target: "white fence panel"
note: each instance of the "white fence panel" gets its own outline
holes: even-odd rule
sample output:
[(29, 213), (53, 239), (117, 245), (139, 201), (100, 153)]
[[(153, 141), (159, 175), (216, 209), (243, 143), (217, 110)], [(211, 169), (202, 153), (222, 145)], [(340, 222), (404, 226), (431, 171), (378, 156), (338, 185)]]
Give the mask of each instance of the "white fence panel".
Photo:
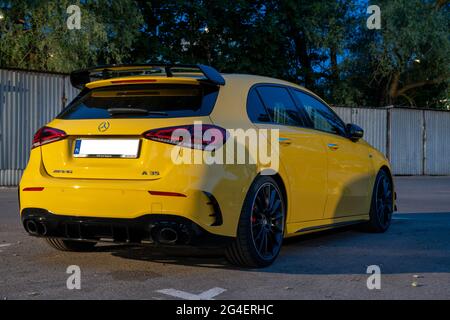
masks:
[(450, 175), (450, 112), (426, 111), (425, 112), (425, 175)]
[(12, 186), (17, 185), (28, 160), (33, 135), (39, 128), (47, 123), (57, 115), (65, 105), (69, 101), (77, 94), (78, 90), (68, 87), (69, 79), (68, 75), (10, 70), (0, 70), (0, 186)]
[(340, 107), (335, 107), (334, 110), (342, 120), (346, 123), (351, 123), (352, 121), (352, 108)]
[(424, 125), (423, 110), (400, 109), (392, 109), (390, 116), (390, 158), (394, 173), (398, 175), (422, 175), (423, 173), (424, 150), (423, 139), (423, 129)]
[(373, 146), (379, 150), (384, 154), (387, 155), (387, 117), (388, 111), (387, 109), (363, 108), (353, 108), (352, 113), (352, 122), (358, 125), (364, 129), (364, 139)]

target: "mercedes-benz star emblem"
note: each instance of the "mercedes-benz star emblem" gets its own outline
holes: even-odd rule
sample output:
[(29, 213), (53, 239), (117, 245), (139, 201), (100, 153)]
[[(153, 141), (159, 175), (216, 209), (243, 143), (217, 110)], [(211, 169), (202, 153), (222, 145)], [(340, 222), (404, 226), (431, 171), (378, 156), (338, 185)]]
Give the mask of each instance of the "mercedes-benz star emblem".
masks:
[(107, 121), (105, 121), (101, 123), (100, 124), (98, 127), (99, 132), (103, 132), (107, 131), (110, 127), (110, 123)]

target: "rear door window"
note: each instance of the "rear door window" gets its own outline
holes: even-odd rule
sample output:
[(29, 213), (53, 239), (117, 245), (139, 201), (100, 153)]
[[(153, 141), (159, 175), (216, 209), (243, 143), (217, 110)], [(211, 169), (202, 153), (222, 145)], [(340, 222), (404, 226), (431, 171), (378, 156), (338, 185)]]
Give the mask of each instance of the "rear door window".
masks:
[(257, 89), (251, 89), (248, 96), (247, 105), (247, 112), (250, 119), (253, 123), (270, 123), (271, 119), (259, 96), (259, 95), (256, 90)]
[(256, 88), (268, 112), (270, 117), (274, 123), (283, 125), (296, 126), (302, 126), (304, 125), (299, 111), (294, 102), (289, 92), (286, 88), (277, 86), (261, 86)]
[(178, 117), (207, 116), (212, 112), (218, 96), (218, 87), (209, 85), (178, 85), (174, 84), (164, 85), (159, 85), (152, 84), (148, 85), (135, 85), (102, 87), (88, 91), (85, 95), (77, 99), (64, 110), (58, 117), (61, 119), (98, 119), (121, 118), (145, 118)]

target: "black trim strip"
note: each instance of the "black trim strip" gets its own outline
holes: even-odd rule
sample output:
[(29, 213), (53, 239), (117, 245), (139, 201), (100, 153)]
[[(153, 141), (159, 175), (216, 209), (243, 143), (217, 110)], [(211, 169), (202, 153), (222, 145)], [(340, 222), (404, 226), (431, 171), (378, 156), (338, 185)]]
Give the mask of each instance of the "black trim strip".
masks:
[(200, 64), (196, 65), (176, 64), (139, 64), (133, 65), (110, 65), (98, 66), (93, 68), (74, 71), (70, 75), (71, 84), (78, 89), (83, 89), (87, 83), (94, 81), (111, 79), (120, 77), (133, 75), (133, 73), (136, 73), (148, 71), (153, 68), (161, 68), (169, 78), (174, 76), (175, 70), (177, 68), (190, 68), (203, 74), (207, 81), (215, 85), (221, 86), (225, 85), (226, 81), (218, 71), (212, 67)]
[(223, 216), (221, 211), (220, 206), (217, 200), (212, 194), (205, 191), (202, 192), (208, 197), (209, 201), (207, 204), (213, 207), (213, 212), (210, 216), (215, 218), (215, 222), (210, 226), (219, 226), (223, 225)]
[(294, 233), (298, 233), (312, 231), (318, 231), (323, 229), (334, 228), (343, 227), (351, 225), (357, 224), (368, 221), (366, 220), (364, 220), (360, 219), (362, 220), (358, 220), (347, 222), (341, 222), (332, 224), (317, 226), (304, 228), (297, 231)]

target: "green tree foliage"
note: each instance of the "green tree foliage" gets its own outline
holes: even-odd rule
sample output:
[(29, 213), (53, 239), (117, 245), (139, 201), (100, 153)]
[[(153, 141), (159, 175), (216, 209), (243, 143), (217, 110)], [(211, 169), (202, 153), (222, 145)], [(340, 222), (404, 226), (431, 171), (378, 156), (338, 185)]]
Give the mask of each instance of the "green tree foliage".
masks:
[(355, 66), (363, 69), (365, 74), (370, 75), (366, 87), (361, 87), (373, 100), (377, 98), (379, 104), (393, 104), (411, 106), (422, 106), (439, 105), (439, 100), (445, 99), (449, 85), (450, 73), (450, 19), (448, 7), (442, 1), (435, 2), (419, 0), (398, 0), (394, 1), (378, 1), (377, 3), (382, 9), (382, 29), (376, 32), (362, 28), (361, 37), (357, 39), (354, 49)]
[[(0, 1), (0, 9), (5, 17), (0, 23), (0, 66), (29, 69), (68, 72), (74, 69), (100, 63), (120, 62), (130, 60), (132, 48), (142, 22), (140, 12), (133, 1), (121, 0), (110, 1), (102, 0), (82, 4), (67, 0), (56, 1), (46, 0), (16, 0), (12, 1)], [(81, 8), (81, 30), (68, 30), (66, 22), (68, 18), (67, 7), (73, 4), (78, 4)]]
[[(370, 30), (366, 27), (368, 0), (312, 0), (308, 1), (288, 0), (89, 0), (82, 1), (26, 0), (0, 1), (0, 8), (5, 18), (0, 21), (0, 66), (67, 72), (77, 68), (106, 63), (131, 63), (158, 62), (203, 63), (213, 65), (222, 71), (257, 74), (281, 78), (302, 84), (324, 96), (333, 104), (344, 105), (384, 106), (390, 104), (413, 106), (442, 107), (448, 105), (450, 69), (449, 4), (447, 0), (380, 0), (375, 3), (381, 7), (382, 30)], [(68, 5), (78, 3), (82, 11), (82, 30), (67, 30), (66, 23)]]

